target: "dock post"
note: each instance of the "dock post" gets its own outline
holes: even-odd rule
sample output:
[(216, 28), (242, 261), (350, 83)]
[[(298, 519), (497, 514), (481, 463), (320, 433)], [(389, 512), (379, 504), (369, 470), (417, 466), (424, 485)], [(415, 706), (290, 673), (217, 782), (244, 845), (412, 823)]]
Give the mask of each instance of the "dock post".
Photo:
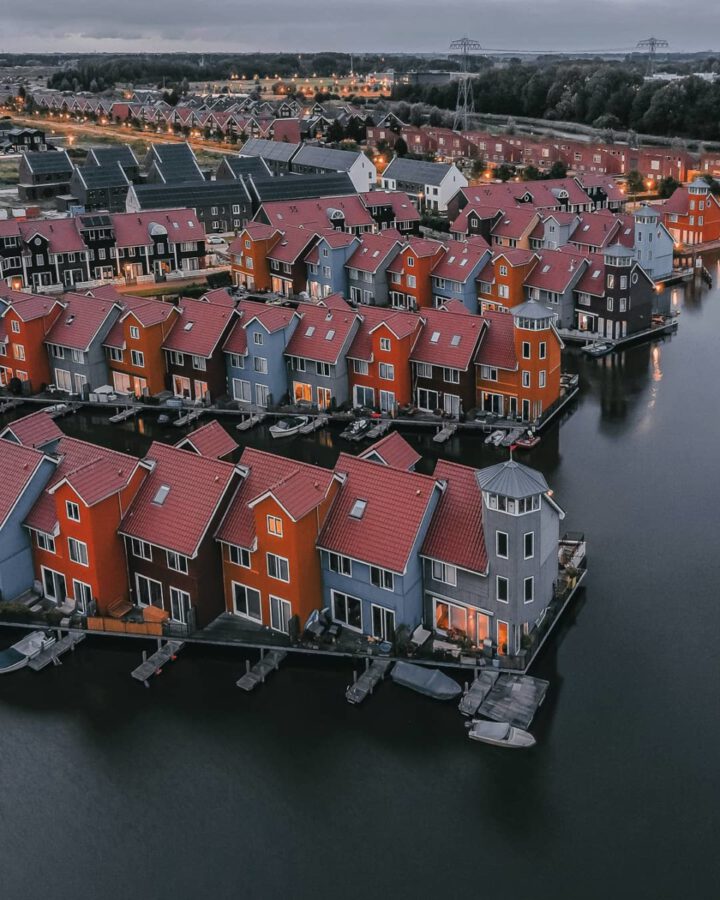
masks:
[(148, 651), (144, 650), (142, 652), (142, 658), (144, 664), (147, 660), (147, 652)]
[(246, 659), (245, 670), (246, 668), (246, 674), (250, 672), (251, 667), (250, 660), (248, 659)]
[(358, 679), (357, 669), (353, 669), (353, 683), (356, 683)]
[(366, 672), (368, 670), (370, 666), (370, 662), (369, 658), (365, 658), (365, 668)]

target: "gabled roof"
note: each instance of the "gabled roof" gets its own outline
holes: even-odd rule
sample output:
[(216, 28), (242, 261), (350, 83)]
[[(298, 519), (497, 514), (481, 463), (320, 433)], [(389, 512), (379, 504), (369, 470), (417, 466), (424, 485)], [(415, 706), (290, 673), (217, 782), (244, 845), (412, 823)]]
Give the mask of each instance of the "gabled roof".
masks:
[(271, 494), (294, 521), (298, 521), (321, 504), (327, 497), (334, 475), (332, 471), (251, 448), (244, 449), (239, 465), (249, 470), (233, 499), (215, 536), (218, 540), (248, 549), (253, 547), (256, 539), (255, 520), (252, 504)]
[(417, 463), (422, 457), (397, 431), (391, 431), (390, 433), (371, 445), (359, 454), (360, 458), (380, 463), (389, 467), (409, 471), (413, 470)]
[(45, 339), (46, 343), (52, 344), (76, 350), (87, 351), (110, 316), (118, 315), (121, 311), (121, 306), (115, 302), (75, 293), (66, 293), (63, 298), (64, 309), (47, 334)]
[(449, 240), (445, 242), (445, 251), (433, 269), (432, 276), (438, 278), (442, 278), (463, 284), (473, 275), (477, 275), (477, 268), (485, 258), (489, 258), (489, 244), (481, 237), (475, 236), (466, 241)]
[(35, 449), (6, 441), (1, 448), (0, 457), (0, 529), (4, 526), (15, 507), (32, 480), (43, 460), (47, 458), (44, 454)]
[(50, 297), (46, 295), (36, 295), (0, 287), (0, 297), (8, 302), (8, 307), (1, 313), (4, 317), (11, 309), (25, 323), (48, 315), (56, 306), (60, 307), (64, 306), (59, 299)]
[(383, 179), (392, 179), (396, 181), (438, 186), (441, 184), (453, 167), (451, 164), (437, 163), (400, 157), (395, 157), (386, 168), (383, 173)]
[(386, 466), (346, 454), (341, 454), (334, 469), (344, 480), (318, 539), (318, 547), (400, 574), (405, 572), (413, 549), (429, 506), (439, 486), (434, 478)]
[(203, 294), (199, 299), (203, 302), (213, 303), (217, 305), (222, 305), (231, 308), (235, 308), (237, 303), (236, 297), (231, 294), (229, 288), (216, 288)]
[(73, 438), (62, 436), (52, 453), (60, 459), (57, 469), (31, 510), (25, 521), (28, 527), (50, 534), (54, 533), (57, 523), (56, 508), (52, 492), (63, 483), (68, 483), (86, 505), (91, 506), (119, 491), (127, 486), (139, 463), (138, 459), (130, 455), (107, 449), (91, 443)]
[(434, 514), (421, 551), (422, 555), (475, 573), (485, 573), (489, 567), (483, 527), (483, 511), (482, 494), (478, 484), (476, 469), (445, 460), (438, 460), (434, 473), (434, 477), (445, 482), (446, 486)]
[(397, 222), (412, 222), (419, 221), (421, 217), (418, 209), (412, 202), (407, 193), (401, 191), (378, 190), (362, 192), (358, 195), (369, 210), (390, 206)]
[(205, 231), (193, 209), (175, 209), (171, 210), (156, 210), (148, 212), (113, 214), (112, 220), (118, 247), (153, 246), (153, 234), (162, 235), (166, 234), (168, 241), (173, 243), (186, 242), (201, 242), (205, 240)]
[(444, 310), (427, 308), (422, 311), (424, 323), (411, 355), (412, 361), (466, 371), (473, 362), (478, 343), (486, 326), (484, 318), (477, 315), (456, 313)]
[(535, 208), (529, 205), (513, 207), (507, 208), (492, 228), (492, 235), (495, 237), (502, 237), (508, 239), (519, 239), (527, 232), (536, 220), (538, 214)]
[(215, 459), (222, 459), (232, 454), (239, 446), (217, 420), (211, 420), (177, 442), (175, 446), (179, 449), (189, 449), (203, 456)]
[(210, 358), (229, 325), (235, 319), (236, 311), (228, 307), (182, 297), (178, 303), (179, 313), (176, 323), (163, 344), (163, 349), (206, 358)]
[(258, 156), (271, 161), (284, 163), (288, 163), (293, 156), (301, 146), (300, 144), (254, 138), (250, 138), (243, 146), (239, 152), (240, 157), (249, 157)]
[(69, 176), (73, 170), (73, 166), (68, 156), (66, 151), (47, 151), (27, 152), (23, 155), (30, 169), (35, 175), (44, 174), (63, 174)]
[(549, 249), (538, 251), (539, 261), (525, 280), (525, 286), (560, 294), (564, 293), (577, 278), (585, 263), (587, 256), (579, 251), (574, 251), (566, 246), (561, 249)]
[(37, 234), (48, 242), (48, 248), (51, 253), (71, 253), (84, 252), (86, 248), (78, 230), (76, 218), (46, 220), (36, 219), (23, 221), (19, 223), (22, 238), (25, 243), (29, 243)]
[(303, 227), (308, 230), (325, 229), (332, 226), (333, 222), (342, 223), (344, 227), (366, 227), (373, 228), (375, 224), (373, 218), (357, 195), (338, 196), (264, 203), (256, 216), (259, 220), (264, 216), (271, 225), (283, 229), (289, 226)]
[(318, 235), (316, 231), (299, 227), (287, 226), (282, 231), (279, 239), (267, 253), (267, 258), (279, 262), (293, 264), (306, 252), (309, 245), (317, 239)]
[(120, 526), (121, 533), (176, 552), (189, 557), (195, 556), (232, 481), (236, 470), (232, 464), (212, 459), (154, 441), (144, 459), (152, 468), (132, 503)]
[(391, 253), (395, 253), (402, 249), (402, 236), (396, 229), (390, 229), (377, 233), (367, 233), (362, 235), (362, 239), (359, 246), (346, 262), (347, 268), (370, 272), (376, 272)]
[(292, 159), (292, 166), (301, 165), (321, 168), (339, 172), (348, 172), (363, 155), (360, 151), (338, 150), (319, 145), (303, 144)]
[(372, 335), (378, 328), (387, 328), (397, 339), (401, 340), (415, 333), (419, 330), (422, 321), (420, 317), (412, 313), (390, 308), (368, 306), (360, 307), (361, 321), (353, 341), (347, 354), (348, 359), (371, 360), (373, 353)]
[(577, 227), (572, 233), (569, 239), (570, 243), (586, 245), (592, 247), (604, 247), (617, 238), (619, 230), (622, 224), (621, 219), (611, 211), (603, 209), (592, 212), (582, 213), (579, 217), (579, 222)]
[(475, 202), (467, 205), (462, 209), (451, 225), (451, 231), (454, 233), (466, 233), (469, 229), (469, 219), (474, 218), (481, 220), (493, 220), (501, 216), (503, 211), (500, 205), (485, 205), (480, 202)]
[(48, 413), (43, 409), (15, 420), (4, 427), (0, 434), (0, 439), (14, 439), (23, 446), (31, 448), (43, 448), (63, 437), (63, 433)]
[(336, 364), (354, 328), (360, 317), (349, 309), (338, 309), (307, 304), (300, 307), (299, 311), (302, 317), (287, 345), (285, 353), (290, 356)]
[(476, 365), (485, 365), (510, 370), (517, 370), (517, 362), (514, 335), (514, 320), (511, 312), (487, 310), (483, 315), (487, 323), (487, 328), (476, 357)]

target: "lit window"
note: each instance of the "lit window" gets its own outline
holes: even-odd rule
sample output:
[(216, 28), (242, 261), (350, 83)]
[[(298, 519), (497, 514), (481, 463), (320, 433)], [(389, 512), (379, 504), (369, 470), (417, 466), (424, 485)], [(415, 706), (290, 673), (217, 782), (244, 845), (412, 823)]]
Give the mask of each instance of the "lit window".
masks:
[(283, 523), (281, 518), (275, 516), (267, 515), (267, 529), (269, 534), (280, 537), (283, 537)]

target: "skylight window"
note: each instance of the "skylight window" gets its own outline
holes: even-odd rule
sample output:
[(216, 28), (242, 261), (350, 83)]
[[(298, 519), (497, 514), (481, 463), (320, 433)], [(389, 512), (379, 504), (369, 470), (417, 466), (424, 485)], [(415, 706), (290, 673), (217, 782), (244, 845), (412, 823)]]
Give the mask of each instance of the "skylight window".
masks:
[(184, 325), (184, 330), (187, 332), (191, 331), (193, 327), (194, 323), (195, 322), (189, 321)]
[(542, 270), (543, 275), (544, 274), (550, 271), (551, 266), (549, 265), (545, 265)]
[(315, 326), (311, 325), (306, 329), (306, 336), (308, 337), (312, 337), (315, 331)]
[(455, 347), (459, 346), (459, 345), (461, 341), (461, 336), (459, 335), (454, 335), (451, 339), (451, 346)]
[(367, 501), (362, 499), (356, 499), (350, 512), (350, 516), (356, 519), (361, 519), (363, 516), (367, 505)]
[(170, 491), (170, 486), (162, 484), (158, 489), (154, 497), (152, 502), (157, 505), (163, 505)]
[(598, 271), (597, 268), (593, 273), (592, 278), (594, 279), (599, 277), (601, 273), (599, 269)]
[(467, 258), (463, 258), (460, 262), (460, 266), (462, 267), (466, 266), (468, 262)]
[(438, 331), (434, 331), (431, 336), (430, 338), (430, 342), (436, 344), (439, 340), (440, 336), (440, 332)]
[(331, 329), (327, 331), (325, 340), (330, 341), (334, 338), (335, 334), (335, 329)]

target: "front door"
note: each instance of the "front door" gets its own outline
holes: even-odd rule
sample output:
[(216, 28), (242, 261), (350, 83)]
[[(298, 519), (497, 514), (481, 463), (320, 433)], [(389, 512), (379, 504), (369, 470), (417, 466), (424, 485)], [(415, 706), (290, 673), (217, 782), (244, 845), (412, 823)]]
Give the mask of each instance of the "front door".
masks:
[(44, 593), (47, 598), (53, 600), (56, 604), (61, 605), (65, 602), (67, 595), (65, 576), (48, 568), (42, 567)]
[(324, 410), (329, 408), (331, 403), (331, 392), (329, 388), (319, 387), (317, 389), (317, 404), (319, 409)]
[(460, 413), (460, 396), (444, 393), (443, 398), (444, 412), (449, 415), (458, 418)]
[(285, 633), (289, 632), (289, 622), (292, 614), (291, 605), (289, 602), (278, 597), (270, 596), (271, 629)]
[(186, 592), (172, 587), (170, 589), (170, 616), (172, 620), (183, 624), (187, 624), (191, 603), (190, 595)]
[(372, 604), (372, 632), (374, 637), (384, 641), (391, 641), (394, 639), (395, 627), (395, 614), (393, 610)]
[(522, 418), (525, 422), (530, 420), (530, 401), (527, 399), (522, 399)]
[(256, 406), (266, 408), (269, 403), (269, 389), (267, 385), (260, 384), (256, 384), (255, 388), (256, 396)]
[(507, 655), (508, 651), (509, 629), (508, 623), (500, 620), (498, 620), (497, 627), (497, 646), (499, 655)]

